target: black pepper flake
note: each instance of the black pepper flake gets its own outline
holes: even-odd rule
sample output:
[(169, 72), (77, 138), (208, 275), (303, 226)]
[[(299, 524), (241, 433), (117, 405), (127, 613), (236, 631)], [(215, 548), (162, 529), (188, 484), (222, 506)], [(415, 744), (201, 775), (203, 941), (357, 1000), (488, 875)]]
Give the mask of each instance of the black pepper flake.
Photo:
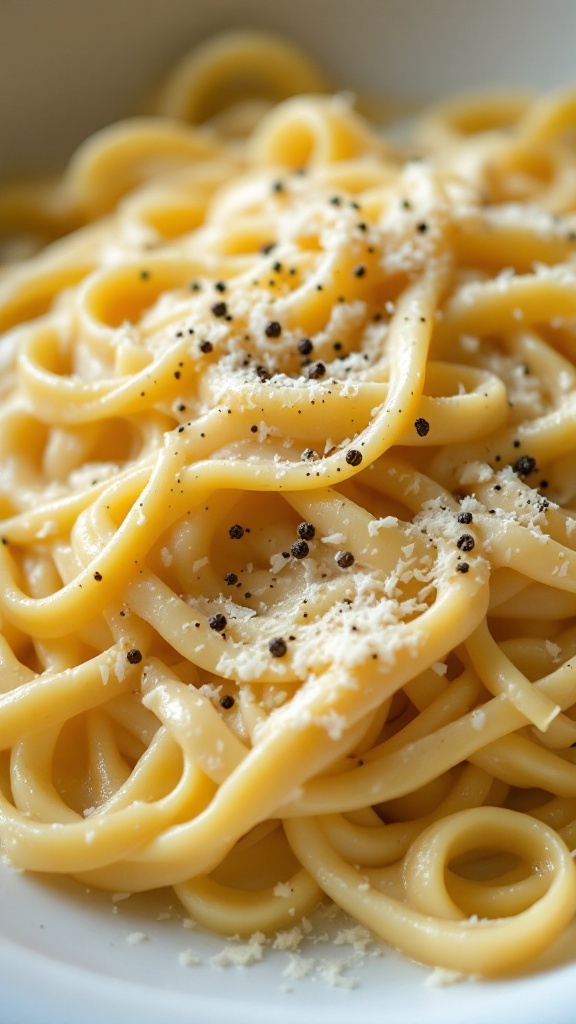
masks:
[(273, 263), (272, 268), (276, 273), (280, 273), (282, 270), (282, 266), (281, 262), (277, 261)]
[(175, 379), (180, 379), (181, 377), (181, 373), (179, 370), (175, 370), (173, 375)]
[(475, 544), (474, 538), (469, 534), (462, 534), (457, 541), (457, 546), (459, 549), (467, 552), (472, 550), (474, 548)]
[(414, 425), (417, 433), (420, 437), (424, 437), (429, 433), (430, 425), (426, 419), (422, 417), (418, 417), (414, 422)]
[(202, 286), (199, 282), (195, 281), (194, 281), (190, 283), (190, 290), (195, 291), (200, 291)]
[(340, 206), (342, 204), (342, 200), (341, 198), (337, 196), (332, 196), (329, 201), (332, 205), (336, 206)]
[(271, 252), (276, 248), (276, 243), (265, 243), (260, 246), (260, 251), (263, 255), (267, 255)]
[(258, 431), (258, 426), (254, 424), (255, 425), (251, 425), (250, 430), (253, 433), (257, 433)]
[(224, 695), (220, 700), (220, 704), (225, 710), (229, 710), (234, 706), (235, 702), (235, 698), (231, 695)]
[(205, 339), (200, 342), (199, 348), (202, 353), (207, 354), (213, 351), (213, 344), (209, 340)]
[(222, 632), (225, 628), (227, 624), (227, 620), (225, 616), (221, 613), (215, 613), (209, 617), (208, 622), (210, 628), (218, 632)]
[(524, 455), (519, 457), (513, 466), (514, 472), (522, 476), (527, 476), (536, 471), (537, 467), (535, 458), (529, 455)]
[(128, 651), (126, 656), (129, 663), (133, 665), (140, 663), (142, 660), (142, 652), (138, 649), (135, 648)]
[(316, 531), (314, 525), (311, 523), (306, 521), (299, 524), (297, 528), (297, 532), (299, 536), (302, 540), (308, 541), (313, 539), (315, 535)]
[(268, 644), (269, 650), (273, 657), (278, 658), (285, 656), (287, 652), (287, 645), (284, 639), (280, 637), (277, 637), (270, 640)]
[(335, 560), (339, 567), (344, 569), (351, 567), (354, 563), (355, 559), (351, 552), (347, 551), (338, 551), (335, 556)]
[(264, 365), (259, 365), (255, 367), (255, 371), (258, 377), (262, 382), (266, 382), (270, 380), (271, 376), (270, 372)]
[(216, 290), (221, 293), (225, 292), (227, 288), (227, 286), (225, 282), (221, 281), (217, 281), (214, 285), (215, 290)]
[(345, 460), (346, 458), (346, 463), (354, 467), (359, 466), (362, 462), (363, 458), (362, 454), (359, 450), (351, 449), (346, 453)]
[(218, 302), (212, 305), (211, 310), (214, 316), (219, 317), (224, 317), (228, 314), (227, 305), (225, 302)]
[(237, 575), (233, 572), (229, 572), (225, 575), (224, 580), (227, 585), (231, 586), (235, 585), (238, 581)]
[(229, 535), (231, 539), (241, 539), (244, 535), (244, 529), (240, 524), (235, 524), (229, 528)]
[(276, 181), (272, 183), (272, 191), (277, 192), (275, 193), (280, 193), (284, 191), (284, 186), (282, 182), (280, 181)]
[(366, 275), (366, 267), (363, 265), (359, 265), (354, 269), (353, 273), (355, 277), (360, 278)]
[(140, 278), (143, 280), (148, 280), (150, 277), (150, 273), (147, 269), (142, 269), (140, 272)]
[(317, 452), (311, 448), (307, 447), (309, 448), (304, 449), (300, 458), (304, 461), (311, 461), (316, 459), (319, 457)]
[(469, 564), (466, 562), (459, 562), (456, 567), (456, 570), (461, 573), (467, 573), (469, 570)]
[(310, 365), (307, 369), (307, 375), (309, 379), (319, 379), (325, 375), (326, 368), (323, 362), (318, 360)]
[(96, 571), (93, 575), (94, 580), (97, 581), (101, 581), (103, 577), (102, 578), (102, 574), (98, 571)]
[(7, 545), (9, 543), (7, 538), (3, 536), (1, 539), (1, 541), (3, 545)]
[(428, 224), (425, 222), (420, 222), (417, 226), (417, 230), (421, 233), (425, 233), (428, 229)]
[(297, 346), (298, 352), (302, 355), (306, 356), (310, 354), (313, 350), (313, 345), (312, 341), (308, 338), (304, 338), (299, 341)]
[(300, 559), (305, 558), (309, 553), (309, 547), (305, 540), (302, 539), (295, 542), (291, 545), (291, 553), (295, 558)]
[(472, 513), (468, 511), (458, 513), (457, 519), (459, 523), (467, 525), (471, 523), (473, 519)]
[(277, 338), (280, 336), (282, 328), (279, 322), (275, 321), (270, 321), (265, 329), (265, 333), (267, 337), (272, 338)]

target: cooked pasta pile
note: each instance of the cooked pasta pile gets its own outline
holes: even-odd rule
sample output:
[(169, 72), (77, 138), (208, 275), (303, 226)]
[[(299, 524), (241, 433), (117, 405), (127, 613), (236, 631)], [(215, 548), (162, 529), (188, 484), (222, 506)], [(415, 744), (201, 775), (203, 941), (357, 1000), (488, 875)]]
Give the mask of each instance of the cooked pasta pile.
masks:
[(422, 118), (409, 145), (389, 141), (356, 113), (349, 95), (331, 95), (319, 72), (282, 41), (253, 33), (218, 38), (181, 65), (155, 99), (152, 113), (99, 132), (79, 149), (60, 180), (5, 187), (0, 205), (8, 261), (0, 276), (1, 829), (5, 857), (26, 870), (71, 874), (92, 887), (133, 892), (170, 885), (198, 923), (225, 934), (280, 931), (310, 913), (325, 896), (417, 961), (480, 976), (508, 971), (546, 949), (567, 927), (576, 909), (576, 447), (576, 93), (486, 98), (446, 104)]

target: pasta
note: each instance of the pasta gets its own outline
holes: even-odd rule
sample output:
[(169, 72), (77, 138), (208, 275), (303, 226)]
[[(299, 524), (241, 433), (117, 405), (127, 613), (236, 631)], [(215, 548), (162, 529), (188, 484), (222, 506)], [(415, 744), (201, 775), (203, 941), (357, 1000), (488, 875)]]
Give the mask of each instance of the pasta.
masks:
[(4, 186), (0, 203), (7, 260), (0, 276), (0, 567), (1, 571), (0, 830), (4, 855), (21, 869), (73, 875), (90, 886), (133, 892), (170, 885), (195, 921), (224, 935), (291, 928), (327, 896), (389, 943), (421, 962), (488, 977), (527, 963), (562, 934), (576, 912), (576, 374), (576, 156), (572, 137), (576, 95), (475, 97), (445, 104), (422, 116), (409, 143), (385, 138), (290, 45), (260, 33), (240, 33), (211, 41), (177, 69), (145, 115), (104, 130), (82, 145), (59, 180)]

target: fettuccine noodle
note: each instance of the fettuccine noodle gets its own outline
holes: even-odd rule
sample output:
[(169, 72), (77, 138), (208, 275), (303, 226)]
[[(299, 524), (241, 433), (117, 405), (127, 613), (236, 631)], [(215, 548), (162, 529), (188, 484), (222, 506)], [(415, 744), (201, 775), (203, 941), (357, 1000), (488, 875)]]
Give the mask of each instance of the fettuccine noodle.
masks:
[(422, 118), (409, 145), (387, 140), (290, 45), (255, 32), (215, 39), (179, 67), (144, 115), (101, 132), (82, 145), (59, 180), (7, 186), (0, 194), (0, 224), (10, 258), (0, 275), (0, 617), (0, 831), (4, 855), (22, 869), (73, 875), (92, 887), (133, 892), (171, 885), (193, 919), (224, 935), (291, 928), (326, 896), (417, 961), (480, 976), (509, 971), (545, 950), (566, 929), (576, 910), (576, 268), (576, 155), (572, 138), (576, 93), (469, 99), (443, 105)]

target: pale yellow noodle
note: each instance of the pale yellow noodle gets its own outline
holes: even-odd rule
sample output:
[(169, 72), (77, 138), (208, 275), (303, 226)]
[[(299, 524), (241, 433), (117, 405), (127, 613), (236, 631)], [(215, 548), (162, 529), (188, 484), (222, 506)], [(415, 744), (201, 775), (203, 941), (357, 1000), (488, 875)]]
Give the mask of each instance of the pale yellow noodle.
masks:
[(576, 417), (576, 157), (573, 140), (574, 93), (472, 97), (449, 101), (424, 116), (407, 151), (386, 140), (356, 113), (348, 94), (330, 95), (324, 76), (294, 46), (267, 34), (243, 31), (212, 40), (181, 64), (149, 104), (149, 113), (100, 132), (82, 146), (59, 179), (0, 190), (0, 225), (8, 251), (32, 254), (0, 270), (0, 740), (3, 753), (0, 828), (3, 853), (21, 868), (74, 875), (88, 885), (129, 892), (172, 885), (188, 914), (205, 927), (228, 935), (290, 930), (328, 897), (386, 941), (424, 963), (475, 975), (500, 975), (528, 962), (563, 932), (576, 911), (576, 506), (574, 429)]

